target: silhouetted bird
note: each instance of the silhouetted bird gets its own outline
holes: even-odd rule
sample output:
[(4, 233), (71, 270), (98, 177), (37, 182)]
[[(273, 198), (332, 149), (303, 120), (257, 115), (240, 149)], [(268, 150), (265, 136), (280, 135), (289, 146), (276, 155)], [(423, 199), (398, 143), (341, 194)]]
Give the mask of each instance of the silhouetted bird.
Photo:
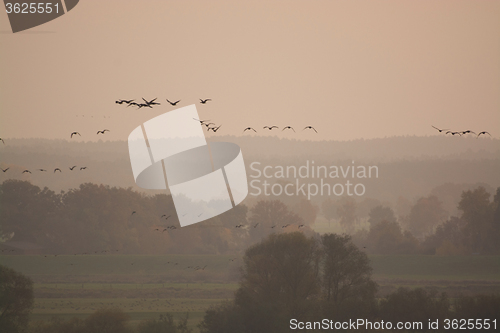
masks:
[(71, 133), (71, 137), (72, 139), (73, 135), (77, 135), (81, 136), (79, 132), (73, 132)]
[(5, 145), (5, 143), (3, 139), (1, 138), (0, 137), (0, 142), (1, 140), (4, 145)]
[(84, 170), (88, 168), (86, 166), (85, 165), (84, 167), (80, 167), (80, 170)]
[(72, 171), (73, 171), (73, 169), (77, 167), (76, 165), (68, 168)]
[(306, 126), (303, 130), (307, 129), (311, 129), (315, 131), (317, 133), (318, 133), (316, 129), (314, 127), (310, 126)]
[(5, 169), (1, 169), (3, 173), (4, 171), (4, 173), (11, 168), (9, 168), (9, 167)]
[(136, 211), (134, 211), (130, 214), (132, 215), (136, 214)]
[(295, 131), (291, 126), (287, 126), (283, 128), (282, 131), (284, 131), (286, 129), (292, 129), (295, 133)]
[(41, 171), (46, 172), (48, 170), (42, 169), (38, 169), (38, 171)]
[(245, 128), (243, 132), (247, 131), (248, 130), (254, 130), (252, 131), (257, 132), (254, 128), (250, 127), (246, 127), (248, 128)]
[(448, 131), (450, 129), (440, 129), (432, 125), (430, 126), (432, 127), (440, 132), (440, 133), (444, 131)]
[(31, 171), (27, 170), (25, 170), (21, 173), (30, 173), (31, 175)]
[(105, 129), (101, 131), (97, 131), (97, 134), (101, 134), (99, 133), (106, 134), (104, 133), (111, 130)]
[(487, 134), (491, 136), (491, 134), (490, 133), (486, 131), (481, 131), (483, 132), (478, 133), (477, 137), (476, 137), (477, 139), (480, 135), (484, 134), (483, 135)]
[(476, 135), (476, 133), (470, 130), (465, 130), (467, 131), (462, 131), (462, 133), (463, 135), (471, 133), (475, 135)]
[(457, 135), (462, 136), (462, 133), (458, 132), (450, 131), (448, 131), (444, 134), (449, 134), (449, 133), (453, 135), (453, 136), (459, 134)]
[(200, 99), (200, 103), (202, 104), (206, 104), (207, 101), (211, 101), (211, 99), (204, 99), (206, 100)]
[(148, 101), (143, 98), (142, 98), (146, 104), (151, 105), (159, 105), (161, 104), (154, 101), (158, 98), (156, 98), (150, 101)]
[(220, 124), (218, 127), (209, 127), (208, 126), (207, 131), (212, 130), (213, 132), (217, 132), (221, 126)]
[(172, 102), (167, 99), (167, 103), (168, 102), (173, 106), (177, 106), (175, 105), (181, 101), (179, 100), (175, 102)]
[(204, 124), (209, 121), (211, 120), (199, 120), (195, 118), (192, 118), (195, 120), (200, 122), (200, 124)]
[(267, 129), (266, 128), (270, 130), (274, 129), (275, 128), (279, 128), (277, 126), (273, 126), (269, 127), (270, 126), (264, 126), (263, 129)]
[(55, 168), (54, 170), (54, 174), (56, 171), (62, 172), (63, 171), (59, 168)]
[(130, 101), (124, 100), (118, 100), (120, 101), (115, 101), (115, 103), (120, 104), (126, 103), (129, 104), (135, 100), (128, 100)]

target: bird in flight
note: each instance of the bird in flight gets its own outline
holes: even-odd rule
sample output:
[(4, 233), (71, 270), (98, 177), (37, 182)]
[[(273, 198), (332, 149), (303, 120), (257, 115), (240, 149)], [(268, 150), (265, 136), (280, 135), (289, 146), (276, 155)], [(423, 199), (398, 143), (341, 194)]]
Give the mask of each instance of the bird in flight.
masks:
[(463, 135), (471, 133), (476, 135), (476, 133), (470, 130), (465, 130), (467, 131), (462, 131), (462, 133)]
[(144, 101), (148, 106), (153, 105), (159, 105), (161, 104), (154, 101), (158, 98), (156, 98), (150, 101), (148, 101), (143, 98), (142, 98)]
[(252, 131), (257, 132), (254, 128), (250, 127), (246, 127), (248, 128), (245, 128), (243, 132), (247, 131), (248, 130), (254, 130)]
[(284, 131), (286, 129), (291, 129), (295, 132), (296, 131), (292, 128), (294, 127), (289, 126), (285, 126), (287, 127), (284, 127), (282, 131)]
[(147, 107), (152, 108), (152, 106), (148, 104), (142, 103), (138, 104), (135, 105), (137, 105), (139, 109), (143, 107)]
[(54, 174), (56, 171), (62, 172), (63, 171), (59, 168), (55, 168), (54, 170)]
[(273, 126), (269, 127), (270, 126), (265, 126), (262, 128), (266, 129), (266, 128), (270, 130), (274, 129), (275, 128), (279, 128), (277, 126)]
[(73, 132), (71, 133), (71, 137), (72, 139), (73, 135), (77, 135), (81, 136), (79, 132)]
[(31, 171), (27, 170), (25, 170), (21, 173), (25, 174), (23, 173), (30, 173), (31, 175)]
[(458, 132), (448, 131), (444, 134), (449, 134), (449, 133), (453, 135), (453, 136), (459, 134), (457, 135), (462, 136), (462, 133)]
[(167, 99), (167, 103), (168, 101), (172, 106), (176, 106), (177, 103), (181, 101), (179, 100), (175, 102), (172, 102)]
[(5, 169), (0, 169), (3, 171), (1, 172), (5, 172), (4, 173), (10, 169), (9, 167)]
[(85, 165), (84, 167), (80, 167), (80, 170), (84, 170), (88, 168), (86, 166)]
[(314, 127), (310, 126), (306, 126), (303, 130), (307, 129), (311, 129), (315, 131), (317, 133), (318, 133), (316, 129)]
[(430, 126), (432, 127), (440, 132), (440, 133), (444, 131), (448, 131), (450, 129), (440, 129), (432, 125)]
[[(207, 121), (208, 122), (211, 120), (199, 120), (195, 118), (193, 118), (194, 120), (199, 121), (201, 125), (205, 125)], [(209, 123), (212, 124), (214, 123)]]
[(478, 133), (477, 137), (476, 137), (477, 139), (480, 135), (484, 134), (483, 135), (487, 134), (491, 136), (491, 134), (490, 133), (486, 131), (481, 131), (483, 132)]
[(97, 134), (101, 134), (99, 133), (105, 134), (106, 131), (111, 131), (107, 129), (105, 129), (101, 131), (97, 131)]
[(2, 141), (5, 146), (5, 143), (3, 139), (1, 138), (0, 137), (0, 141)]
[(122, 104), (124, 103), (129, 104), (135, 100), (129, 100), (129, 101), (121, 99), (121, 100), (116, 101), (114, 102), (118, 104)]
[(73, 171), (73, 169), (77, 167), (76, 165), (68, 168), (72, 171)]
[(130, 214), (132, 215), (136, 214), (136, 211), (134, 211)]
[(211, 101), (211, 99), (204, 99), (206, 100), (200, 99), (200, 103), (202, 104), (206, 104), (207, 101)]
[(208, 127), (207, 125), (207, 131), (212, 130), (214, 133), (218, 131), (221, 126), (220, 124), (218, 127)]
[(38, 169), (36, 170), (46, 172), (48, 170), (42, 169)]

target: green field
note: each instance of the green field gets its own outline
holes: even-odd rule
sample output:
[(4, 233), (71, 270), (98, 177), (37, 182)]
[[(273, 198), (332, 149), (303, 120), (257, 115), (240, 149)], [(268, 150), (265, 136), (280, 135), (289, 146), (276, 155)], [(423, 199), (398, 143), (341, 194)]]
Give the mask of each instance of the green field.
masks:
[[(31, 277), (35, 283), (35, 306), (31, 320), (44, 320), (56, 316), (61, 318), (84, 317), (103, 307), (119, 307), (129, 314), (133, 323), (168, 312), (178, 317), (189, 313), (189, 325), (194, 329), (207, 309), (233, 297), (234, 291), (238, 288), (239, 270), (243, 260), (235, 256), (189, 255), (141, 256), (137, 255), (93, 255), (23, 256), (0, 256), (0, 264), (10, 267)], [(379, 285), (379, 293), (381, 297), (400, 286), (429, 288), (447, 292), (451, 295), (500, 292), (500, 256), (388, 256), (374, 255), (369, 256), (373, 270), (373, 276)]]

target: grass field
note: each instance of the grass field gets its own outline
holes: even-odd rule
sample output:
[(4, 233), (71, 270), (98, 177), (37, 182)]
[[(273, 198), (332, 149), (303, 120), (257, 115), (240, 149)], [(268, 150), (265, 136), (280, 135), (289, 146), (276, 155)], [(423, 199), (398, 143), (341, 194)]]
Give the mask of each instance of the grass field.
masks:
[[(238, 287), (239, 269), (242, 263), (241, 259), (232, 256), (189, 255), (140, 256), (136, 255), (18, 256), (0, 256), (0, 264), (10, 267), (31, 277), (35, 283), (35, 306), (31, 320), (44, 320), (56, 316), (63, 319), (74, 317), (85, 317), (101, 307), (119, 307), (130, 315), (133, 324), (147, 318), (158, 318), (160, 314), (171, 312), (176, 318), (189, 313), (189, 325), (194, 329), (208, 308), (231, 298)], [(500, 292), (500, 256), (387, 256), (375, 255), (370, 257), (374, 278), (379, 284), (379, 295), (383, 296), (401, 286), (430, 288), (448, 292), (451, 296), (461, 293), (466, 294)]]

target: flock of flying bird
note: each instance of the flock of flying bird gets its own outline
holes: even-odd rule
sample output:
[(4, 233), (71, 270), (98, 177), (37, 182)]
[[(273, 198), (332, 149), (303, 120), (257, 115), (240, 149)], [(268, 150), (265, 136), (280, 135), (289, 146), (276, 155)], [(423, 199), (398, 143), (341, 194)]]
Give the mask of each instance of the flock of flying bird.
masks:
[[(27, 173), (33, 174), (32, 173), (30, 170), (26, 169), (23, 172), (22, 170), (22, 174)], [(5, 173), (6, 172), (11, 168), (8, 167), (5, 169), (0, 168), (1, 171)], [(55, 168), (53, 172), (56, 173), (58, 170), (61, 174), (62, 172), (63, 171), (59, 168)], [(75, 165), (71, 167), (69, 167), (70, 172), (71, 171), (76, 170), (74, 169), (78, 167)], [(45, 169), (39, 168), (41, 169), (37, 169), (37, 171), (43, 172), (47, 172), (47, 170)], [(81, 168), (80, 166), (80, 171), (87, 169), (87, 167), (86, 166), (82, 166)]]
[[(135, 106), (139, 109), (145, 107), (153, 108), (153, 106), (162, 104), (156, 102), (157, 98), (155, 98), (149, 101), (142, 97), (143, 102), (137, 103), (134, 99), (130, 100), (120, 99), (115, 101), (116, 104), (127, 104), (127, 107)], [(202, 120), (194, 119), (200, 122), (200, 124), (206, 126), (208, 132), (211, 130), (216, 133), (222, 125), (217, 126), (209, 120)], [(182, 100), (172, 101), (165, 99), (171, 106), (176, 106)], [(274, 129), (279, 129), (278, 126), (273, 125), (271, 126), (264, 126), (263, 129), (268, 129), (270, 132)], [(246, 127), (242, 132), (251, 131), (257, 132), (253, 127)], [(314, 132), (318, 133), (314, 127), (310, 126), (306, 126), (303, 130), (309, 129), (314, 131)], [(212, 99), (199, 99), (201, 104), (205, 104)], [(287, 126), (282, 129), (282, 131), (289, 129), (295, 132), (295, 129), (291, 126)]]
[(476, 135), (476, 140), (480, 135), (484, 135), (488, 134), (490, 137), (491, 135), (489, 132), (485, 131), (484, 131), (477, 133), (471, 130), (459, 131), (453, 131), (449, 129), (440, 129), (432, 125), (431, 126), (435, 129), (440, 133), (445, 132), (445, 134), (458, 135), (460, 136), (468, 134), (472, 134)]

